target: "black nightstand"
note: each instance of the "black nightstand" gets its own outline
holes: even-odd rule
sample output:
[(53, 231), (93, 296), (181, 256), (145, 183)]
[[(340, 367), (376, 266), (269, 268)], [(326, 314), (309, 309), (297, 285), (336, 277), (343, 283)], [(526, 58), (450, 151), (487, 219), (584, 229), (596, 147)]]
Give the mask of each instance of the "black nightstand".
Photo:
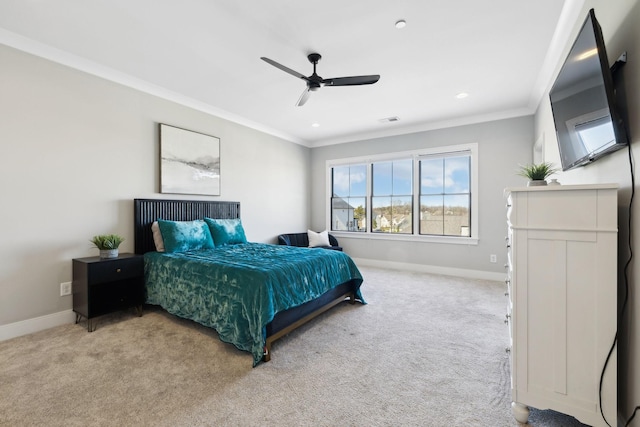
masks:
[(96, 329), (92, 319), (101, 315), (132, 307), (136, 307), (139, 316), (142, 316), (142, 305), (144, 301), (144, 264), (142, 255), (122, 253), (116, 258), (107, 259), (98, 257), (90, 257), (73, 259), (73, 309), (76, 313), (76, 324), (82, 318), (87, 318), (87, 330), (91, 332)]

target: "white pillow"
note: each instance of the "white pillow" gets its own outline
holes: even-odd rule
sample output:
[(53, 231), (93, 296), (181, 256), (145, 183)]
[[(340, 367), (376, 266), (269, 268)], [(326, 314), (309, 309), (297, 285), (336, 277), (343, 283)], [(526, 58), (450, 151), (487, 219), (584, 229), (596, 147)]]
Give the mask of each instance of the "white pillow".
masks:
[(152, 232), (155, 246), (156, 247), (156, 251), (160, 252), (164, 252), (165, 251), (163, 238), (157, 221), (154, 221), (151, 227)]
[(323, 231), (319, 233), (309, 230), (307, 231), (309, 243), (309, 247), (314, 247), (331, 246), (329, 241), (328, 232), (327, 230)]

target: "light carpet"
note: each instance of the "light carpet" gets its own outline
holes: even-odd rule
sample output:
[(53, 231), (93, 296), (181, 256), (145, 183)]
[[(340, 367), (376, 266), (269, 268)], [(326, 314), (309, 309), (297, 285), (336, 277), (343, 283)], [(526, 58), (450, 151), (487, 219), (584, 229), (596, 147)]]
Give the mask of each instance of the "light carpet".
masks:
[[(252, 368), (252, 356), (220, 341), (213, 330), (173, 316), (156, 307), (146, 307), (144, 316), (136, 317), (133, 311), (116, 313), (98, 318), (97, 329), (89, 334), (83, 325), (65, 325), (0, 343), (0, 426), (444, 426), (518, 426), (510, 412), (509, 369), (506, 352), (508, 333), (503, 322), (505, 310), (504, 283), (363, 267), (364, 282), (362, 292), (369, 305), (343, 303), (273, 344), (271, 361)], [(552, 411), (532, 411), (529, 424), (536, 427), (581, 426), (575, 419)]]

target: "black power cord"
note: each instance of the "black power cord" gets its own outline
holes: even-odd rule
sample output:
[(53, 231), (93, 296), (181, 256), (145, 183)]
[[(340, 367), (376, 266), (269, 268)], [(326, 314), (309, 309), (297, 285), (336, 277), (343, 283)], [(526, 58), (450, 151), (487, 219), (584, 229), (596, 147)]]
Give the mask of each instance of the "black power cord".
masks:
[(605, 363), (601, 372), (599, 387), (599, 404), (601, 415), (605, 422), (609, 427), (613, 427), (609, 423), (604, 414), (602, 404), (602, 392), (603, 380), (606, 369), (612, 353), (617, 343), (618, 335), (617, 330), (611, 347), (606, 358)]
[(630, 418), (628, 420), (626, 424), (625, 423), (625, 427), (629, 426), (631, 422), (634, 418), (637, 412), (640, 408), (640, 406), (636, 406), (634, 411)]
[[(635, 191), (635, 177), (633, 159), (631, 148), (631, 143), (628, 144), (628, 153), (631, 177), (631, 195), (629, 204), (628, 223), (629, 230), (628, 231), (628, 237), (629, 257), (624, 268), (624, 274), (625, 294), (620, 314), (620, 324), (627, 304), (629, 293), (629, 284), (628, 271), (633, 257), (632, 240), (632, 208)], [(640, 406), (636, 406), (632, 414), (625, 424), (625, 427), (630, 425), (640, 407)]]
[[(628, 241), (629, 257), (624, 267), (624, 297), (617, 324), (621, 324), (628, 300), (629, 292), (629, 282), (628, 271), (633, 258), (632, 235), (632, 209), (635, 192), (635, 175), (631, 145), (629, 142), (628, 147), (628, 154), (631, 179), (631, 194), (628, 209)], [(614, 339), (604, 364), (600, 377), (599, 392), (599, 403), (601, 415), (607, 425), (611, 427), (603, 412), (602, 403), (602, 388), (604, 375), (609, 361), (618, 339), (618, 334), (617, 330)], [(628, 427), (631, 422), (640, 408), (640, 406), (636, 406), (635, 410), (624, 426)]]

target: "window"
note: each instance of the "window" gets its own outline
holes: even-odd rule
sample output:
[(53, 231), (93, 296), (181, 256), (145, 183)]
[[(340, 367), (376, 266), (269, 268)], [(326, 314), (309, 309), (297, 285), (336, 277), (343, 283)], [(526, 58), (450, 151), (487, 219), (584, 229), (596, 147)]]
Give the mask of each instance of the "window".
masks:
[(403, 239), (468, 243), (472, 240), (477, 241), (477, 177), (477, 143), (360, 158), (333, 160), (327, 162), (327, 188), (330, 200), (330, 230), (340, 232), (353, 232), (352, 236), (361, 235), (380, 238)]
[(413, 210), (412, 184), (413, 180), (413, 160), (409, 159), (372, 163), (372, 183), (373, 187), (371, 199), (372, 211), (372, 220), (371, 231), (378, 232), (412, 234), (413, 230), (412, 214)]
[(357, 165), (337, 166), (332, 169), (332, 180), (331, 215), (332, 221), (331, 230), (358, 231), (365, 231), (367, 219), (366, 198), (367, 169), (365, 164)]
[(471, 201), (470, 184), (470, 154), (451, 154), (449, 155), (430, 157), (419, 160), (420, 168), (420, 234), (429, 235), (458, 236), (470, 236), (471, 225), (470, 220)]

